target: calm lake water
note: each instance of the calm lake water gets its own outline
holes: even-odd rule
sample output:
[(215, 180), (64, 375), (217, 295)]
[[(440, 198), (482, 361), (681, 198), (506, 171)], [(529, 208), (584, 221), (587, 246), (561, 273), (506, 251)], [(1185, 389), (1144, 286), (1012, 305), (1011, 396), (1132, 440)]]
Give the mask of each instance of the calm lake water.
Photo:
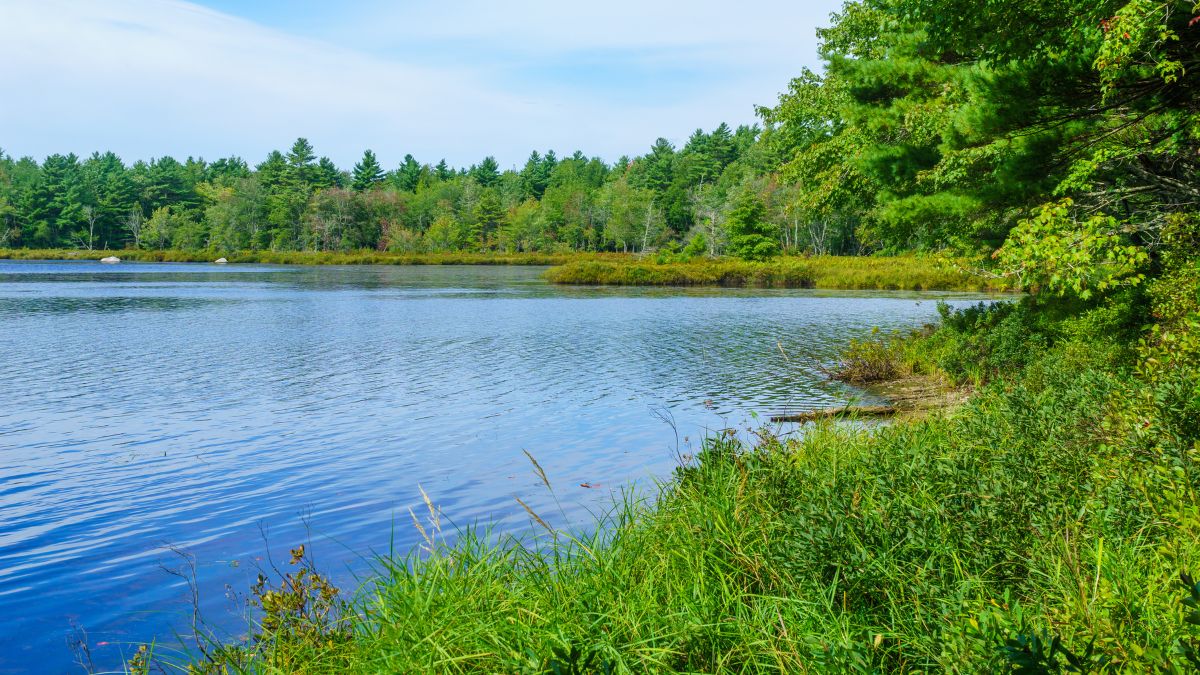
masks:
[(545, 467), (567, 514), (553, 521), (580, 528), (622, 488), (669, 476), (678, 450), (686, 452), (707, 431), (755, 423), (752, 414), (844, 402), (856, 392), (826, 381), (815, 368), (849, 339), (879, 328), (915, 327), (936, 318), (936, 299), (974, 303), (980, 295), (739, 290), (590, 289), (554, 287), (540, 281), (541, 269), (512, 267), (302, 267), (0, 261), (0, 673), (78, 671), (68, 641), (85, 631), (97, 667), (116, 667), (138, 642), (186, 631), (191, 596), (185, 583), (168, 571), (185, 568), (175, 548), (194, 556), (202, 609), (213, 624), (234, 634), (240, 627), (225, 587), (244, 592), (270, 556), (285, 563), (289, 547), (309, 540), (320, 564), (347, 588), (368, 569), (370, 551), (408, 550), (420, 540), (407, 509), (422, 507), (419, 484), (455, 523), (489, 522), (512, 532), (530, 527), (515, 495), (550, 517), (558, 513), (521, 452), (528, 449)]

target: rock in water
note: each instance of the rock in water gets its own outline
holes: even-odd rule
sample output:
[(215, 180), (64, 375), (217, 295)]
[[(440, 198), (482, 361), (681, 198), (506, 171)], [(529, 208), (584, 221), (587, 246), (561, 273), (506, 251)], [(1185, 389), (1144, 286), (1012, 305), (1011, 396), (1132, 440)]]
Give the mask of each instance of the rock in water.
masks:
[(113, 256), (110, 256), (100, 259), (100, 262), (103, 263), (112, 264), (121, 262), (120, 258)]
[(222, 257), (217, 259), (213, 262), (216, 264), (227, 264), (228, 262), (227, 258)]

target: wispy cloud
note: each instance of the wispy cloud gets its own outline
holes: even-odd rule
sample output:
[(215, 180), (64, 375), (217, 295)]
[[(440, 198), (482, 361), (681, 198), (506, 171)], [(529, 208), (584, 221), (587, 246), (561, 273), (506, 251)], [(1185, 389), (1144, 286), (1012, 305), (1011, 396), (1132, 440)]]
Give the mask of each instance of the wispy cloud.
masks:
[(303, 135), (344, 166), (370, 146), (389, 164), (410, 152), (422, 160), (466, 164), (493, 153), (505, 164), (517, 163), (533, 148), (579, 149), (608, 157), (642, 151), (658, 134), (681, 139), (694, 127), (751, 120), (753, 103), (768, 103), (798, 69), (815, 61), (813, 30), (830, 9), (784, 10), (771, 16), (737, 17), (717, 3), (694, 3), (686, 8), (624, 1), (599, 7), (547, 2), (382, 4), (319, 10), (307, 24), (275, 22), (260, 10), (252, 21), (195, 4), (173, 0), (18, 0), (0, 4), (0, 35), (10, 56), (0, 78), (6, 101), (0, 108), (0, 146), (15, 154), (113, 149), (131, 159), (165, 154), (217, 156), (238, 153), (253, 161)]

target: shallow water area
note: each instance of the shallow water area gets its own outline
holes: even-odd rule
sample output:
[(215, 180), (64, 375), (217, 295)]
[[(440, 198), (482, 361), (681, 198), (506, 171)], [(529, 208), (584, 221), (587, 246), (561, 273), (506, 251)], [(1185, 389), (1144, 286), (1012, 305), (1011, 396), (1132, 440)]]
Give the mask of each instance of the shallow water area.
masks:
[[(370, 568), (370, 552), (407, 551), (421, 539), (408, 512), (423, 507), (419, 484), (454, 523), (488, 522), (510, 532), (530, 527), (516, 495), (557, 525), (580, 526), (612, 500), (612, 491), (670, 475), (678, 453), (693, 450), (707, 430), (762, 424), (773, 410), (838, 405), (861, 393), (827, 381), (819, 371), (848, 339), (883, 330), (916, 327), (936, 319), (936, 301), (970, 304), (988, 296), (958, 293), (830, 292), (808, 290), (587, 288), (551, 286), (530, 267), (307, 267), (188, 264), (0, 261), (0, 611), (6, 630), (0, 645), (0, 673), (79, 671), (68, 642), (84, 632), (97, 668), (117, 668), (139, 642), (186, 632), (192, 598), (185, 582), (173, 574), (193, 555), (204, 617), (233, 636), (240, 627), (225, 588), (246, 592), (259, 566), (286, 562), (288, 548), (309, 541), (320, 565), (346, 588)], [(554, 484), (563, 513), (541, 485), (521, 450), (534, 454)]]

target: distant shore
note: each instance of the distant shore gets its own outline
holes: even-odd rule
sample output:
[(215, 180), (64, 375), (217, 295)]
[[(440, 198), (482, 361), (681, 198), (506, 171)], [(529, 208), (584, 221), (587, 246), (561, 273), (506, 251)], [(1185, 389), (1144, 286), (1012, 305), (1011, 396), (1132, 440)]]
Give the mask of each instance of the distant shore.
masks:
[(649, 256), (615, 253), (482, 253), (460, 252), (411, 254), (369, 251), (327, 252), (128, 250), (0, 249), (0, 259), (25, 260), (99, 260), (111, 255), (129, 262), (166, 262), (211, 263), (222, 257), (231, 264), (343, 265), (491, 265), (550, 266), (544, 277), (551, 283), (569, 285), (672, 286), (700, 286), (882, 290), (1010, 291), (1003, 279), (993, 279), (971, 272), (971, 265), (965, 260), (916, 255), (884, 256), (783, 256), (761, 263), (728, 258), (701, 258), (660, 261)]
[(430, 253), (397, 253), (366, 250), (344, 252), (276, 251), (154, 250), (126, 249), (118, 250), (27, 249), (0, 249), (0, 259), (21, 260), (98, 260), (112, 256), (131, 262), (211, 263), (223, 257), (231, 264), (343, 265), (520, 265), (541, 266), (560, 265), (573, 260), (588, 259), (623, 258), (623, 254), (574, 253), (568, 254), (524, 253), (482, 253), (460, 252)]

